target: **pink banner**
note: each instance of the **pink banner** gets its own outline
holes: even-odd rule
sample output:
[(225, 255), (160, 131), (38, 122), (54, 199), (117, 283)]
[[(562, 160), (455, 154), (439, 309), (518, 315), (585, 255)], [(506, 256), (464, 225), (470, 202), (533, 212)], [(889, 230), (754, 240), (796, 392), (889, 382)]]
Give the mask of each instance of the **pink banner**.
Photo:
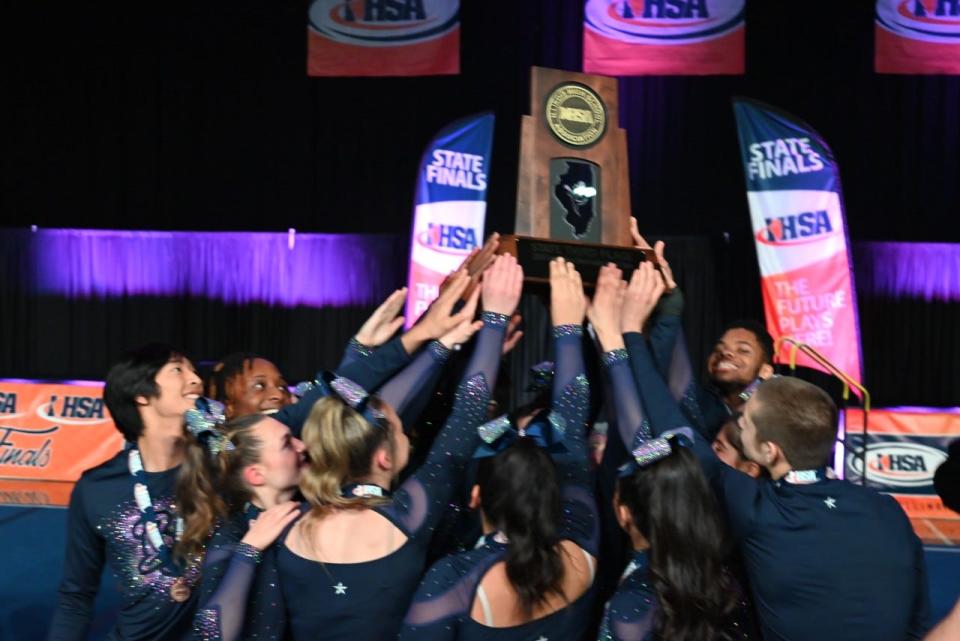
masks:
[(587, 0), (585, 7), (584, 30), (584, 72), (610, 75), (715, 75), (744, 74), (744, 0)]
[(903, 74), (960, 74), (960, 0), (878, 0), (876, 5), (875, 36), (875, 68), (878, 73)]
[(459, 0), (312, 0), (308, 10), (308, 76), (414, 76), (459, 74)]

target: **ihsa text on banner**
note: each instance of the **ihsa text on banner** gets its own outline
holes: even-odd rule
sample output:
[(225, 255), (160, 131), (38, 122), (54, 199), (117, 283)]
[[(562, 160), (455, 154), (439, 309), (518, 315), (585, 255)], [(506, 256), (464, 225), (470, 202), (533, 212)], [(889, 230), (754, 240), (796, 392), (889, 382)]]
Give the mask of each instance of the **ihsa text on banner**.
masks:
[(619, 76), (642, 75), (726, 75), (744, 73), (745, 0), (586, 0), (584, 14), (584, 72)]
[(960, 74), (960, 0), (877, 0), (875, 24), (875, 70), (879, 73), (904, 74)]
[(459, 0), (311, 0), (308, 11), (308, 76), (414, 76), (459, 74)]
[[(767, 327), (774, 339), (789, 336), (814, 348), (856, 381), (861, 381), (862, 372), (859, 327), (850, 264), (838, 169), (828, 146), (812, 128), (788, 114), (754, 101), (736, 99), (734, 105), (747, 187), (747, 194), (760, 269)], [(798, 363), (818, 369), (824, 369), (802, 355)]]
[(406, 322), (409, 328), (439, 294), (439, 286), (447, 275), (458, 268), (470, 252), (483, 243), (486, 206), (486, 196), (495, 116), (488, 112), (457, 121), (441, 130), (427, 147), (420, 164), (416, 193), (409, 274)]

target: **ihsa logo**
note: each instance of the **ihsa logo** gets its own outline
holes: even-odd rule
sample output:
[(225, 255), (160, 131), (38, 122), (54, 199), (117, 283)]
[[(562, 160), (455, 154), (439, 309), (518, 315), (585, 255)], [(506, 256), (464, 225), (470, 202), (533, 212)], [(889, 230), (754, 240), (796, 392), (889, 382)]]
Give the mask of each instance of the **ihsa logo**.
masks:
[(421, 245), (440, 252), (459, 253), (466, 252), (478, 247), (478, 235), (473, 228), (454, 225), (450, 225), (429, 223), (427, 229), (418, 234), (417, 241)]
[(770, 245), (790, 245), (818, 241), (827, 236), (832, 235), (835, 231), (827, 210), (819, 210), (765, 219), (765, 226), (756, 233), (757, 242)]
[(401, 45), (427, 41), (442, 37), (459, 25), (459, 3), (454, 0), (313, 0), (308, 11), (310, 28), (336, 42), (365, 46), (380, 46)]

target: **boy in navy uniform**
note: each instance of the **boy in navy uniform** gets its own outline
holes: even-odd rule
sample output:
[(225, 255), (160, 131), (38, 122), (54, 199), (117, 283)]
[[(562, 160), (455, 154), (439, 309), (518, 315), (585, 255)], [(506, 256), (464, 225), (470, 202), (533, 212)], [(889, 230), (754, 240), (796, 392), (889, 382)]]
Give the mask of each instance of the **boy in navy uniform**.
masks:
[[(822, 389), (795, 378), (774, 378), (761, 383), (745, 405), (739, 423), (744, 454), (767, 471), (769, 478), (754, 479), (719, 461), (709, 444), (697, 434), (694, 448), (724, 506), (732, 534), (741, 548), (762, 633), (766, 641), (898, 641), (922, 638), (929, 627), (929, 599), (922, 545), (896, 501), (871, 489), (827, 477), (825, 473), (837, 434), (837, 407)], [(657, 432), (686, 424), (654, 363), (645, 339), (639, 333), (626, 333), (625, 337), (644, 405)]]

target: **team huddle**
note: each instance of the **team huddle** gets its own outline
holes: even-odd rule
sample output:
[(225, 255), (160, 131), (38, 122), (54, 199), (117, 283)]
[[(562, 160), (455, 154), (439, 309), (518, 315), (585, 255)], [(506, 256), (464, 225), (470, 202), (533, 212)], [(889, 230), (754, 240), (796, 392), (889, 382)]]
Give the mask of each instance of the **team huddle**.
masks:
[(687, 357), (681, 326), (684, 299), (657, 244), (660, 267), (643, 261), (627, 280), (614, 264), (603, 267), (589, 299), (575, 265), (559, 257), (549, 264), (550, 361), (530, 371), (531, 402), (504, 412), (500, 363), (521, 337), (516, 312), (523, 289), (523, 271), (514, 257), (483, 252), (446, 281), (439, 297), (413, 327), (397, 336), (405, 290), (393, 293), (348, 344), (340, 364), (292, 390), (274, 363), (249, 352), (225, 357), (203, 381), (183, 351), (157, 343), (126, 354), (108, 372), (103, 398), (128, 445), (112, 459), (82, 474), (70, 501), (65, 567), (50, 640), (86, 639), (104, 566), (108, 565), (121, 584), (122, 606), (110, 639), (477, 640), (885, 640), (922, 639), (931, 625), (922, 545), (894, 499), (834, 477), (829, 467), (837, 435), (837, 408), (825, 391), (798, 379), (773, 375), (773, 343), (760, 323), (733, 322), (717, 340), (701, 383)]

